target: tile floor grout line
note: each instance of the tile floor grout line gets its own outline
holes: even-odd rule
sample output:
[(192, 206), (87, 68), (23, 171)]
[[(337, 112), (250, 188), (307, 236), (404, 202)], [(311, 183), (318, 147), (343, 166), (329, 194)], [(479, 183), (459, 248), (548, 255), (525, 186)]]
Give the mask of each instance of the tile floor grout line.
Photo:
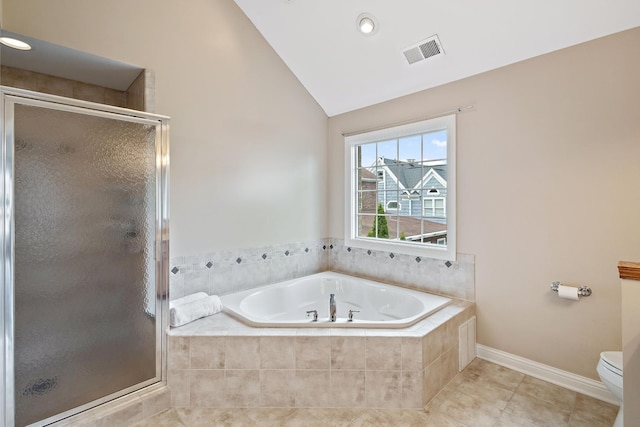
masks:
[[(545, 398), (552, 398), (558, 390), (561, 396), (571, 396), (568, 390), (551, 386), (547, 389), (542, 383), (527, 380), (526, 376), (509, 369), (505, 370), (489, 362), (477, 361), (445, 385), (422, 409), (376, 408), (321, 408), (317, 407), (263, 408), (259, 407), (239, 408), (203, 408), (193, 407), (171, 408), (132, 425), (136, 427), (154, 427), (160, 425), (171, 425), (177, 427), (194, 427), (204, 425), (278, 426), (283, 425), (296, 426), (309, 425), (334, 426), (360, 426), (365, 425), (388, 426), (402, 425), (475, 427), (481, 425), (500, 427), (508, 426), (591, 425), (611, 425), (617, 412), (617, 407), (576, 393), (570, 411), (565, 404), (565, 409), (549, 403)], [(491, 395), (484, 393), (493, 388), (499, 388), (511, 393), (503, 409), (486, 400)], [(487, 405), (477, 408), (470, 404), (476, 401)], [(473, 391), (474, 385), (478, 387), (476, 395)], [(85, 427), (98, 427), (97, 423)], [(569, 399), (563, 399), (564, 403), (569, 403)], [(518, 401), (513, 399), (518, 393)], [(435, 403), (439, 406), (428, 406)], [(526, 389), (533, 394), (528, 395)]]

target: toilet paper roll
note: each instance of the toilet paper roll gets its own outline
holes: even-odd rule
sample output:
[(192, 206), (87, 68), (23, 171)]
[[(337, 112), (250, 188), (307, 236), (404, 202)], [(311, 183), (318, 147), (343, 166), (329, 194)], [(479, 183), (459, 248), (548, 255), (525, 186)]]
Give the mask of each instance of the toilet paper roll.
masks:
[(573, 300), (579, 300), (579, 297), (578, 288), (569, 286), (559, 285), (558, 288), (558, 297)]

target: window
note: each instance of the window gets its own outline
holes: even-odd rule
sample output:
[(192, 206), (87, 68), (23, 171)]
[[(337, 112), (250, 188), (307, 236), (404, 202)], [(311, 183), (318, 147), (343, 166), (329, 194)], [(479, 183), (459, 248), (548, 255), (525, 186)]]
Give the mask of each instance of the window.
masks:
[(425, 198), (423, 202), (424, 216), (428, 218), (432, 218), (437, 220), (441, 218), (446, 218), (446, 202), (444, 198), (440, 197), (438, 198)]
[(346, 137), (345, 242), (351, 246), (392, 251), (449, 260), (455, 260), (455, 115), (452, 115)]
[(396, 211), (402, 208), (401, 207), (397, 201), (388, 201), (386, 207), (387, 205), (387, 211), (392, 211), (390, 210)]

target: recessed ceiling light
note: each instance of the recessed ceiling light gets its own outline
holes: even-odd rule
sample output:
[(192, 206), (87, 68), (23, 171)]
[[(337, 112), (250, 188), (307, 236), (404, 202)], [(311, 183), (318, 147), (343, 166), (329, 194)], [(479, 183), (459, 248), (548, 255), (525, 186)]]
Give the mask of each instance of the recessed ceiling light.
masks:
[(364, 14), (359, 15), (356, 21), (356, 25), (358, 30), (363, 34), (368, 36), (374, 34), (378, 29), (378, 25), (377, 21), (373, 15), (366, 13), (362, 13)]
[(363, 33), (367, 34), (371, 33), (374, 29), (375, 27), (374, 23), (370, 18), (366, 17), (360, 21), (360, 29)]
[(0, 37), (0, 43), (6, 46), (20, 50), (31, 50), (31, 46), (27, 43), (17, 39), (9, 37)]

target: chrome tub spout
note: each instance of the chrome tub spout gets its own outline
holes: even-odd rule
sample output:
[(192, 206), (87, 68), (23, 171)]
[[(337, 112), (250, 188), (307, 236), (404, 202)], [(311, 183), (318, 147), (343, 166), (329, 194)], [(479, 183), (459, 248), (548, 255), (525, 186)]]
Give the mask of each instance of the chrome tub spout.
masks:
[(330, 294), (329, 307), (329, 313), (331, 323), (336, 321), (336, 307), (335, 294)]

